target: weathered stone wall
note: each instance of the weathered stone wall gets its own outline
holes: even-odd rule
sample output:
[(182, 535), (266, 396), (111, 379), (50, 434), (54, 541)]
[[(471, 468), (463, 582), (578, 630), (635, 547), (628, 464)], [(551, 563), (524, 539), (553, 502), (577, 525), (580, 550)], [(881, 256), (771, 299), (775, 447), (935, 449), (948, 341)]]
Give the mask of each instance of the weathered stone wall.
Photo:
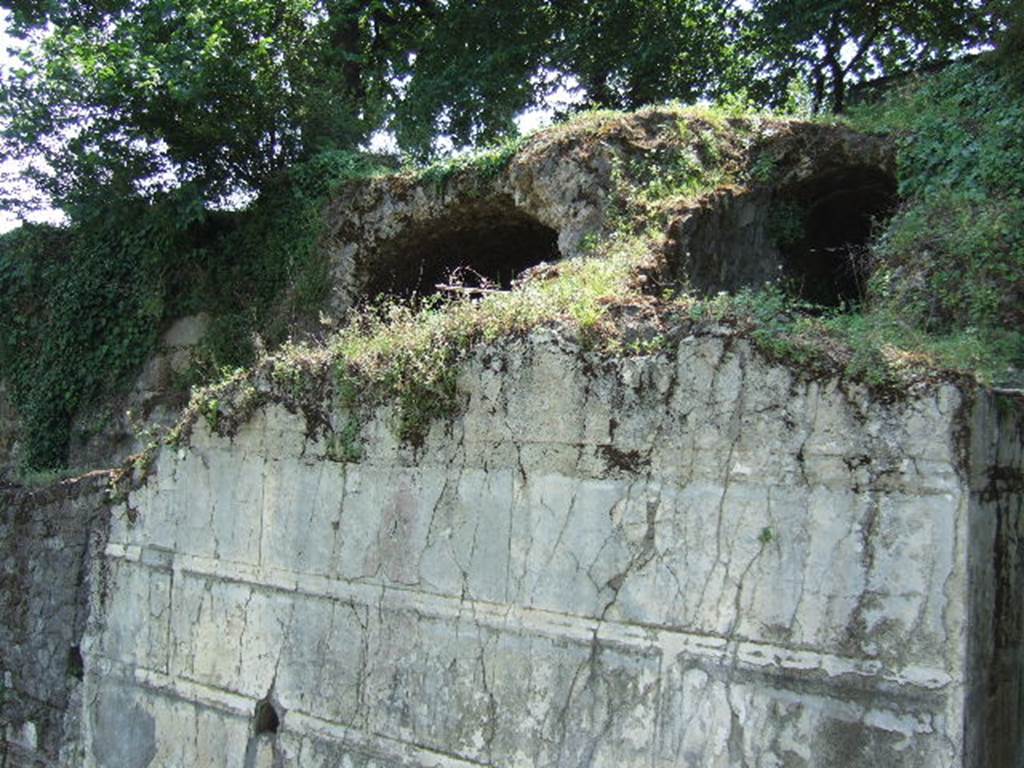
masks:
[(1019, 766), (1024, 764), (1024, 593), (1024, 394), (1018, 393), (991, 393), (976, 402), (970, 436), (971, 467), (970, 482), (972, 509), (968, 534), (971, 542), (968, 652), (967, 745), (970, 766)]
[(364, 459), (336, 464), (325, 445), (307, 437), (304, 420), (275, 405), (262, 410), (230, 440), (197, 429), (189, 449), (163, 449), (150, 480), (115, 514), (103, 566), (109, 574), (106, 601), (97, 597), (83, 649), (85, 669), (81, 765), (94, 766), (656, 766), (987, 766), (1020, 764), (1020, 730), (985, 720), (1013, 700), (1020, 675), (1020, 495), (992, 494), (992, 481), (1020, 483), (1020, 415), (941, 384), (888, 403), (836, 380), (807, 381), (757, 355), (747, 342), (724, 331), (680, 340), (663, 355), (606, 361), (549, 332), (480, 352), (461, 374), (462, 414), (435, 427), (419, 450), (395, 443), (385, 409), (363, 427)]
[(104, 504), (105, 476), (93, 476), (38, 490), (9, 487), (0, 488), (0, 678), (0, 764), (6, 767), (58, 765), (61, 750), (77, 737), (76, 719), (82, 704), (76, 693), (84, 670), (79, 646), (87, 615), (88, 578), (94, 564), (101, 568), (107, 521)]
[(4, 382), (0, 379), (0, 482), (4, 481), (12, 472), (18, 461), (20, 419), (11, 402)]

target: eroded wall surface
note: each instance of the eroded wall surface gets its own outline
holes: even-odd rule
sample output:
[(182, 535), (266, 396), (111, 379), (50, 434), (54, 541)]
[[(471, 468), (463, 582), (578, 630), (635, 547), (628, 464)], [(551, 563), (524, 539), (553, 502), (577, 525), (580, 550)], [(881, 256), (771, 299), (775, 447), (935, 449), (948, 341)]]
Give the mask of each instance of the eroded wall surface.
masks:
[(1024, 392), (990, 393), (978, 399), (973, 410), (970, 437), (970, 461), (971, 514), (968, 534), (971, 544), (968, 637), (968, 675), (965, 761), (971, 766), (1024, 766), (1024, 549)]
[(80, 642), (88, 614), (89, 577), (100, 573), (106, 528), (105, 476), (93, 476), (43, 489), (0, 487), (0, 766), (7, 768), (55, 765), (67, 757), (78, 732), (77, 718), (82, 706), (77, 692), (83, 671)]
[(419, 450), (397, 444), (383, 410), (363, 427), (364, 457), (358, 464), (331, 461), (325, 445), (307, 438), (304, 420), (276, 406), (262, 410), (232, 439), (197, 429), (189, 449), (163, 449), (151, 479), (114, 516), (107, 553), (108, 594), (86, 637), (82, 763), (91, 766), (884, 766), (959, 766), (965, 763), (966, 690), (975, 684), (968, 662), (972, 591), (970, 568), (972, 494), (964, 466), (971, 423), (962, 395), (950, 385), (913, 392), (889, 405), (835, 381), (802, 381), (724, 332), (682, 339), (665, 354), (609, 362), (593, 358), (551, 332), (480, 353), (462, 373), (463, 410), (451, 423), (438, 423)]

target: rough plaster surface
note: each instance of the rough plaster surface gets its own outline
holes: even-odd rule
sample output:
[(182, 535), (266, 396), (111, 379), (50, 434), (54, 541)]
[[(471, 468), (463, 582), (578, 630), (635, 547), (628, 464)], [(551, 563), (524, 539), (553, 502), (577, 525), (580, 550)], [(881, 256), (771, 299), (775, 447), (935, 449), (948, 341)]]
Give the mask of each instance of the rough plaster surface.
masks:
[[(552, 332), (479, 353), (461, 374), (462, 413), (435, 428), (418, 451), (395, 443), (385, 409), (364, 426), (365, 458), (357, 464), (330, 461), (324, 444), (307, 438), (304, 421), (276, 405), (263, 409), (230, 440), (198, 430), (189, 449), (161, 451), (153, 475), (113, 516), (86, 636), (79, 766), (298, 766), (302, 767), (467, 766), (1008, 766), (1020, 764), (1019, 729), (988, 718), (1016, 700), (1020, 676), (1021, 413), (984, 397), (975, 405), (951, 384), (920, 390), (888, 405), (836, 380), (804, 382), (726, 333), (685, 339), (664, 354), (609, 362), (590, 357)], [(272, 703), (281, 721), (276, 733), (255, 733), (254, 714), (261, 699)]]

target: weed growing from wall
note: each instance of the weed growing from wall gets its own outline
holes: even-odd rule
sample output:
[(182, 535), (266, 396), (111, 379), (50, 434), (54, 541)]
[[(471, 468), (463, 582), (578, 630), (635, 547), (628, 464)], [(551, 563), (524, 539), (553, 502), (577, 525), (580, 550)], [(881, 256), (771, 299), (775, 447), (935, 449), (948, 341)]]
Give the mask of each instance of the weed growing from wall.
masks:
[[(0, 330), (0, 365), (15, 405), (25, 421), (25, 463), (32, 468), (59, 466), (64, 460), (71, 416), (125, 385), (154, 347), (159, 329), (174, 317), (204, 309), (213, 315), (192, 381), (201, 382), (230, 370), (230, 383), (198, 392), (194, 411), (221, 432), (263, 402), (267, 395), (235, 368), (258, 358), (257, 332), (273, 348), (301, 318), (314, 317), (330, 286), (321, 238), (323, 204), (333, 186), (381, 171), (372, 162), (349, 153), (328, 152), (290, 170), (244, 213), (209, 212), (184, 190), (161, 201), (114, 212), (97, 209), (72, 228), (26, 227), (0, 239), (0, 310), (8, 321)], [(726, 320), (746, 330), (765, 353), (805, 368), (839, 371), (876, 385), (900, 381), (904, 374), (951, 366), (992, 382), (1020, 382), (1024, 354), (1024, 94), (1008, 76), (986, 62), (950, 69), (852, 117), (857, 128), (894, 131), (901, 141), (899, 179), (903, 205), (875, 242), (866, 301), (855, 311), (805, 306), (774, 286), (724, 297), (679, 296), (661, 307), (693, 322)], [(777, 175), (777, 159), (750, 160), (747, 151), (757, 132), (756, 119), (713, 109), (675, 110), (649, 159), (624, 157), (617, 169), (622, 234), (596, 244), (587, 258), (558, 263), (551, 276), (478, 301), (387, 303), (364, 309), (325, 348), (345, 417), (335, 429), (335, 454), (343, 461), (361, 455), (360, 413), (391, 401), (398, 435), (409, 443), (422, 440), (432, 421), (457, 409), (456, 368), (472, 346), (553, 323), (575, 332), (586, 349), (642, 353), (659, 349), (622, 341), (614, 324), (614, 306), (651, 301), (635, 281), (658, 248), (643, 232), (663, 224), (666, 212), (724, 183), (767, 182)], [(307, 349), (286, 346), (266, 373), (278, 396), (296, 403), (321, 396), (308, 380), (323, 362)], [(622, 113), (593, 112), (545, 133), (537, 142), (649, 142), (651, 136), (634, 136)], [(514, 141), (475, 155), (448, 160), (414, 173), (414, 179), (442, 187), (463, 170), (489, 178), (505, 169), (520, 148)], [(787, 226), (775, 238), (796, 236)]]

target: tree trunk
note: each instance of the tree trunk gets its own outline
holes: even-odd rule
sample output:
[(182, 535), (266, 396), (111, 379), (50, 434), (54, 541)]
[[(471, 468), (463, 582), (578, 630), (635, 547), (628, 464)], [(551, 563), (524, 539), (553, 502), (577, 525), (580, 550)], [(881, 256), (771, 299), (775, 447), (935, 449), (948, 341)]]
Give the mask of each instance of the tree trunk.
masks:
[(340, 62), (340, 67), (344, 84), (347, 92), (358, 103), (366, 96), (366, 88), (363, 76), (363, 65), (360, 59), (360, 28), (358, 16), (350, 12), (347, 17), (336, 21), (331, 36), (330, 41), (334, 54)]
[(831, 77), (831, 105), (833, 112), (837, 114), (842, 112), (845, 105), (845, 71), (840, 58), (842, 40), (841, 40), (839, 20), (834, 14), (824, 39), (824, 60)]
[(841, 68), (833, 68), (832, 95), (831, 99), (832, 103), (832, 111), (836, 114), (840, 114), (844, 111), (845, 107), (846, 86), (845, 85), (845, 74)]
[(825, 94), (825, 77), (821, 66), (814, 67), (813, 82), (813, 89), (812, 112), (816, 115), (821, 113), (824, 104)]

